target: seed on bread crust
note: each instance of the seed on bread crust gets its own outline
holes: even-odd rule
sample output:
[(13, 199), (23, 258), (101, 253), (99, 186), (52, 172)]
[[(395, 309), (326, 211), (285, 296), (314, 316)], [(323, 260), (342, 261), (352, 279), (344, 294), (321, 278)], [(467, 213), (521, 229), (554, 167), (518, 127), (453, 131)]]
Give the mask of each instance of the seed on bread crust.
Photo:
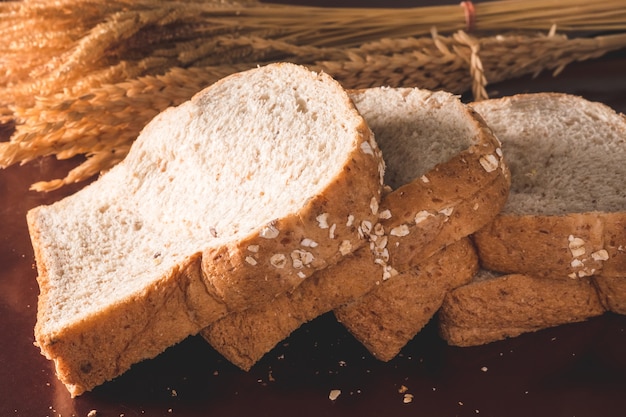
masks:
[(313, 253), (307, 251), (299, 250), (295, 250), (291, 252), (292, 266), (297, 269), (299, 269), (312, 263), (314, 259)]
[(378, 249), (382, 249), (386, 248), (388, 241), (388, 236), (381, 236), (373, 243), (375, 243), (375, 247)]
[(347, 219), (346, 225), (347, 227), (351, 227), (354, 223), (355, 218), (354, 215), (350, 214)]
[(573, 257), (579, 257), (584, 255), (586, 251), (584, 247), (585, 243), (586, 242), (582, 239), (569, 234), (568, 239), (568, 246)]
[(328, 219), (329, 213), (322, 213), (316, 217), (316, 219), (318, 222), (318, 226), (323, 229), (329, 228)]
[(343, 257), (344, 256), (350, 254), (352, 251), (352, 245), (350, 241), (348, 240), (343, 240), (340, 245), (339, 247), (339, 251)]
[(279, 234), (279, 230), (275, 227), (275, 222), (271, 222), (263, 228), (259, 233), (259, 236), (268, 239), (272, 239), (276, 238)]
[(370, 221), (364, 220), (359, 227), (358, 232), (359, 230), (359, 236), (362, 238), (369, 236), (372, 230), (372, 224)]
[(400, 237), (407, 236), (410, 232), (408, 225), (404, 224), (402, 224), (390, 230), (390, 235)]
[(608, 251), (604, 250), (606, 249), (601, 249), (591, 254), (592, 259), (596, 261), (605, 261), (609, 259), (609, 256)]
[(389, 261), (390, 257), (388, 248), (384, 247), (386, 248), (377, 248), (375, 253), (377, 257), (378, 257), (384, 261), (385, 263)]
[(571, 261), (570, 265), (574, 268), (578, 268), (584, 266), (584, 264), (581, 260), (577, 259), (575, 259)]
[(480, 157), (479, 161), (481, 165), (485, 170), (485, 171), (489, 173), (494, 171), (498, 168), (499, 164), (499, 159), (495, 156), (490, 154), (485, 156)]
[(419, 211), (415, 216), (414, 221), (416, 225), (424, 221), (429, 217), (433, 216), (433, 214), (426, 210), (421, 210), (423, 211)]
[(370, 155), (374, 156), (374, 152), (372, 146), (367, 142), (365, 141), (361, 143), (360, 147), (362, 152), (368, 155)]
[(309, 238), (305, 238), (300, 242), (301, 246), (307, 247), (314, 248), (318, 246), (318, 243)]
[(453, 213), (454, 209), (454, 207), (449, 207), (441, 210), (438, 212), (448, 217)]
[(379, 205), (378, 201), (376, 197), (372, 197), (370, 201), (370, 208), (373, 215), (377, 215), (378, 213)]
[(249, 264), (253, 266), (256, 266), (258, 262), (257, 261), (254, 257), (250, 256), (247, 256), (245, 259), (245, 261)]
[(258, 253), (259, 251), (259, 245), (249, 245), (247, 248), (247, 250), (253, 253)]
[(378, 214), (379, 219), (383, 220), (390, 219), (392, 216), (391, 210), (387, 209), (382, 211)]
[(274, 254), (270, 259), (270, 264), (275, 267), (278, 268), (284, 268), (286, 264), (287, 260), (286, 256), (284, 254), (278, 253), (280, 254)]
[(398, 275), (398, 271), (396, 270), (392, 267), (388, 265), (385, 265), (383, 269), (383, 281), (385, 281), (389, 279), (394, 276)]

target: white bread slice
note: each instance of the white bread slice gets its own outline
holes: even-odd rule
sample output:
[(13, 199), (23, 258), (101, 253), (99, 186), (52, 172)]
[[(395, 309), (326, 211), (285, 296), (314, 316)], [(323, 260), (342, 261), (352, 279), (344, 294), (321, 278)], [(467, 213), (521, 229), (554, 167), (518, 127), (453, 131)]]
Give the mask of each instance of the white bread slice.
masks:
[[(293, 292), (277, 298), (270, 303), (229, 315), (208, 327), (202, 333), (212, 346), (232, 362), (243, 369), (248, 369), (266, 353), (303, 323), (344, 304), (359, 298), (385, 280), (401, 279), (399, 275), (417, 265), (452, 258), (437, 253), (444, 247), (463, 238), (492, 220), (505, 202), (509, 184), (509, 170), (502, 164), (499, 143), (480, 117), (456, 97), (448, 93), (406, 88), (374, 88), (350, 93), (374, 133), (386, 159), (386, 181), (396, 190), (385, 196), (379, 210), (381, 217), (379, 224), (369, 226), (370, 247), (362, 249), (333, 267), (320, 272)], [(464, 271), (474, 258), (469, 256), (452, 264)], [(432, 283), (443, 296), (448, 284), (442, 281)]]
[(486, 269), (507, 273), (527, 273), (535, 276), (563, 279), (606, 274), (611, 276), (626, 275), (626, 188), (623, 183), (626, 176), (626, 118), (604, 105), (570, 95), (550, 93), (521, 95), (479, 102), (472, 105), (486, 120), (503, 143), (505, 158), (511, 167), (512, 181), (510, 196), (501, 214), (490, 224), (474, 235), (482, 264)]
[(136, 362), (154, 356), (223, 315), (267, 300), (302, 283), (304, 278), (347, 255), (344, 243), (362, 240), (355, 224), (374, 221), (381, 193), (384, 164), (371, 132), (340, 85), (329, 77), (292, 64), (275, 64), (230, 76), (205, 89), (189, 101), (160, 114), (145, 127), (125, 160), (82, 190), (50, 206), (37, 207), (28, 213), (28, 223), (36, 258), (40, 291), (35, 338), (44, 355), (55, 362), (57, 375), (74, 397), (120, 374)]
[(451, 345), (460, 346), (472, 346), (484, 344), (559, 325), (581, 321), (603, 314), (605, 310), (589, 276), (575, 280), (567, 279), (562, 280), (538, 278), (523, 274), (510, 274), (504, 275), (483, 269), (476, 276), (471, 283), (455, 289), (446, 295), (438, 315), (440, 335)]

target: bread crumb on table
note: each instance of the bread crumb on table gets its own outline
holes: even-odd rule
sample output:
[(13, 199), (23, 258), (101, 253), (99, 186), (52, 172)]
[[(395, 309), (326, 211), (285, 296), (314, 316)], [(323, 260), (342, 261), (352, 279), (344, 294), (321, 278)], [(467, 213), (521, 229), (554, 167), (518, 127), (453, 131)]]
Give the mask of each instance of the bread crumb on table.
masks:
[(92, 410), (88, 412), (87, 417), (97, 417), (98, 413), (97, 410), (93, 409)]
[(341, 394), (341, 390), (336, 389), (332, 389), (329, 394), (329, 398), (331, 401), (335, 401)]

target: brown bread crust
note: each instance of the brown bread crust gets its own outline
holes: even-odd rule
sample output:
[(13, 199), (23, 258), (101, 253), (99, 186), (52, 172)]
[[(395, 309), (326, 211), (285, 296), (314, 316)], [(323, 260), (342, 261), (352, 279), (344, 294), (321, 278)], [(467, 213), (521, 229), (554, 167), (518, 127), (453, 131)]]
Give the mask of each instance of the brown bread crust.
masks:
[(335, 317), (377, 358), (383, 361), (388, 361), (394, 358), (401, 350), (432, 318), (440, 307), (447, 292), (470, 282), (478, 269), (478, 257), (468, 237), (450, 245), (417, 266), (383, 283), (356, 301), (340, 307), (334, 310)]
[[(228, 315), (204, 329), (201, 334), (229, 361), (244, 370), (248, 370), (269, 351), (303, 324), (339, 306), (359, 298), (397, 281), (401, 286), (405, 284), (413, 290), (417, 290), (414, 297), (424, 299), (424, 308), (410, 308), (410, 320), (414, 320), (414, 313), (422, 318), (428, 315), (426, 321), (434, 315), (436, 309), (430, 310), (431, 305), (440, 303), (448, 287), (470, 281), (477, 268), (477, 258), (470, 242), (465, 238), (424, 261), (419, 265), (384, 282), (381, 278), (380, 266), (374, 263), (375, 257), (368, 248), (362, 248), (353, 254), (345, 257), (341, 262), (317, 273), (305, 281), (294, 291), (275, 298), (271, 303)], [(382, 294), (397, 295), (392, 290)], [(420, 294), (419, 290), (427, 289), (428, 293)], [(431, 295), (435, 295), (435, 300), (427, 300)], [(398, 318), (389, 316), (390, 321)], [(371, 320), (370, 325), (378, 325)], [(403, 345), (415, 334), (404, 341)]]
[(374, 255), (367, 247), (363, 247), (352, 254), (345, 256), (341, 262), (318, 272), (306, 280), (293, 291), (278, 296), (269, 303), (230, 314), (202, 330), (203, 337), (229, 361), (244, 370), (248, 370), (269, 351), (303, 324), (331, 310), (335, 307), (365, 294), (381, 280), (381, 267), (374, 263)]
[(591, 278), (598, 291), (600, 300), (607, 311), (609, 311), (620, 314), (626, 314), (626, 276), (608, 276), (605, 275), (601, 276), (595, 276)]
[(504, 273), (520, 273), (555, 279), (569, 279), (597, 275), (614, 276), (626, 272), (626, 213), (612, 213), (592, 212), (590, 213), (576, 213), (559, 216), (519, 215), (501, 214), (491, 223), (477, 232), (474, 237), (482, 264), (484, 268)]
[(552, 280), (519, 274), (513, 274), (474, 282), (456, 289), (447, 294), (438, 315), (441, 336), (451, 345), (462, 346), (479, 345), (558, 325), (580, 321), (603, 314), (604, 310), (594, 286), (589, 278)]

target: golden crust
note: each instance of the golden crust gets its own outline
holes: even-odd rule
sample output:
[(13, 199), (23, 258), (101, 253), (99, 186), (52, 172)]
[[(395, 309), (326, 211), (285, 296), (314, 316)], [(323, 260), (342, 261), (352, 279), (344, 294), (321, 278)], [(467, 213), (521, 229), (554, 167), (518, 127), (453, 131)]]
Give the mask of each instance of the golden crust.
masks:
[(604, 307), (609, 311), (620, 314), (626, 314), (626, 276), (622, 275), (620, 276), (596, 276), (592, 277), (593, 282), (597, 288), (600, 299)]
[(558, 216), (521, 215), (501, 214), (491, 223), (476, 233), (474, 237), (482, 264), (487, 269), (505, 273), (524, 273), (554, 279), (575, 279), (595, 275), (616, 275), (626, 273), (626, 213), (610, 213), (592, 212), (590, 213), (577, 213)]
[(388, 361), (394, 358), (407, 343), (429, 322), (439, 309), (447, 292), (462, 285), (469, 283), (478, 269), (478, 259), (472, 244), (468, 238), (464, 238), (443, 249), (414, 267), (382, 283), (364, 296), (356, 301), (340, 307), (334, 310), (335, 317), (377, 358), (383, 361)]
[(475, 282), (458, 288), (448, 293), (439, 312), (439, 323), (441, 336), (451, 345), (462, 346), (479, 345), (562, 324), (580, 321), (603, 314), (604, 310), (593, 285), (588, 278), (576, 280), (549, 280), (521, 274), (511, 274), (504, 276)]

